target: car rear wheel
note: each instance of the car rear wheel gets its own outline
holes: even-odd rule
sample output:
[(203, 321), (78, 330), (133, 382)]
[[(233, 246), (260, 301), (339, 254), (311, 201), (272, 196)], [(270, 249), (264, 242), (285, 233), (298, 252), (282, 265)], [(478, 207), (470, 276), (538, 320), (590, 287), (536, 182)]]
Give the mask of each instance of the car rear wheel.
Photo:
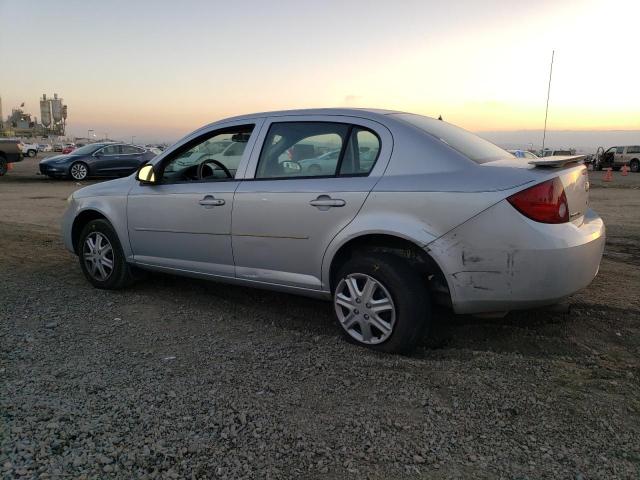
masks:
[(640, 161), (637, 159), (633, 159), (630, 163), (630, 170), (633, 172), (639, 172), (640, 170)]
[(130, 285), (133, 280), (131, 268), (126, 261), (120, 242), (115, 231), (109, 222), (103, 219), (97, 219), (88, 223), (84, 228), (80, 236), (77, 249), (81, 268), (85, 276), (94, 287), (105, 289), (120, 289)]
[(373, 253), (365, 256), (354, 257), (345, 263), (336, 277), (333, 299), (336, 318), (347, 339), (352, 342), (379, 351), (406, 354), (411, 352), (424, 335), (430, 321), (430, 304), (426, 282), (419, 273), (405, 260), (392, 254), (380, 253)]
[(73, 179), (78, 181), (85, 180), (88, 176), (88, 168), (86, 164), (82, 162), (74, 162), (71, 166), (69, 171), (70, 175)]
[(28, 157), (35, 157), (37, 152), (36, 151), (36, 150), (31, 149), (30, 151), (29, 149), (27, 153)]

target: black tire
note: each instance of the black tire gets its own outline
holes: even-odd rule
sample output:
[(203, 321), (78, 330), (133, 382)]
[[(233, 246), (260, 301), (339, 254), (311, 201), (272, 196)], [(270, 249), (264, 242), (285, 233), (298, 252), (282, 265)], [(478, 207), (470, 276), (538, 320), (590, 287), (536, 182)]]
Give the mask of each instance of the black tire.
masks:
[(633, 159), (630, 163), (630, 168), (631, 172), (635, 172), (636, 173), (640, 171), (640, 161), (637, 159)]
[(6, 174), (8, 170), (8, 164), (5, 157), (1, 156), (0, 157), (0, 176), (2, 176)]
[(32, 157), (31, 158), (36, 156), (37, 152), (36, 150), (31, 149), (30, 151), (29, 149), (27, 153), (28, 157)]
[[(122, 249), (121, 244), (115, 231), (109, 222), (103, 219), (97, 219), (89, 222), (83, 229), (78, 241), (77, 252), (81, 268), (86, 278), (94, 287), (102, 289), (121, 289), (130, 285), (133, 281), (133, 276), (131, 266), (126, 262), (124, 253)], [(88, 253), (87, 239), (90, 235), (94, 235), (97, 233), (105, 237), (112, 248), (112, 261), (113, 267), (109, 275), (103, 279), (98, 278), (90, 271), (86, 259)]]
[(69, 177), (74, 180), (79, 181), (86, 180), (89, 176), (89, 170), (87, 165), (83, 162), (74, 162), (69, 168)]
[[(371, 277), (383, 286), (391, 296), (395, 309), (395, 321), (390, 336), (381, 343), (373, 344), (365, 343), (355, 338), (344, 328), (336, 311), (335, 315), (341, 330), (348, 341), (371, 349), (388, 353), (409, 354), (426, 333), (431, 321), (431, 308), (426, 279), (404, 259), (392, 254), (372, 252), (364, 255), (354, 257), (347, 261), (340, 269), (335, 279), (333, 295), (334, 300), (341, 281), (351, 274), (362, 274)], [(334, 310), (340, 308), (334, 301)]]

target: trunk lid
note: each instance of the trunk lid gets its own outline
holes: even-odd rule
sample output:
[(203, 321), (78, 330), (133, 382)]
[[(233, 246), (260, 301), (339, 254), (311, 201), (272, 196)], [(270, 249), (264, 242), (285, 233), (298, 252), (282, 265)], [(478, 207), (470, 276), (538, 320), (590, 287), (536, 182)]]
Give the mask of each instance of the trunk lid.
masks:
[(507, 159), (483, 164), (481, 166), (526, 169), (533, 183), (527, 184), (524, 188), (558, 176), (563, 185), (569, 209), (569, 221), (577, 226), (581, 226), (584, 220), (584, 216), (588, 208), (589, 186), (588, 172), (586, 166), (580, 162), (584, 159), (584, 155), (576, 156), (552, 156), (529, 161), (518, 158)]

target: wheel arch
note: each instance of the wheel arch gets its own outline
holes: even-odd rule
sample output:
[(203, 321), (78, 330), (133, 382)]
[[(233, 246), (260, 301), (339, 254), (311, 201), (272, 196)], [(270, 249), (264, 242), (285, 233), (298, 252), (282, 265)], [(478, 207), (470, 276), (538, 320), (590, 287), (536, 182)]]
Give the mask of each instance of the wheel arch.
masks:
[(393, 232), (366, 232), (346, 239), (338, 245), (331, 248), (331, 253), (327, 252), (323, 263), (323, 282), (332, 293), (337, 281), (336, 276), (341, 265), (349, 259), (360, 252), (381, 252), (390, 253), (406, 259), (423, 274), (428, 282), (430, 292), (437, 303), (451, 306), (452, 302), (451, 291), (447, 278), (438, 262), (412, 238)]
[(79, 239), (83, 229), (90, 221), (98, 219), (104, 219), (113, 225), (112, 223), (105, 214), (95, 209), (91, 208), (82, 211), (77, 214), (73, 222), (71, 230), (71, 237), (73, 249), (77, 254)]

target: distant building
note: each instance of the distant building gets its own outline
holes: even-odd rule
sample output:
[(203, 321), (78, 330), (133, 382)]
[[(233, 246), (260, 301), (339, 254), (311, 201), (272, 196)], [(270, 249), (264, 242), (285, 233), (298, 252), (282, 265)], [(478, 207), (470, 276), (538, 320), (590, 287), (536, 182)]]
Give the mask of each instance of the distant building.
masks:
[(38, 122), (38, 118), (23, 110), (24, 102), (18, 107), (12, 109), (11, 114), (5, 119), (2, 112), (1, 98), (0, 101), (0, 136), (40, 137), (46, 137), (50, 135), (57, 136), (65, 136), (68, 106), (63, 104), (63, 99), (54, 93), (53, 98), (47, 98), (45, 93), (40, 100), (40, 107), (42, 124)]

